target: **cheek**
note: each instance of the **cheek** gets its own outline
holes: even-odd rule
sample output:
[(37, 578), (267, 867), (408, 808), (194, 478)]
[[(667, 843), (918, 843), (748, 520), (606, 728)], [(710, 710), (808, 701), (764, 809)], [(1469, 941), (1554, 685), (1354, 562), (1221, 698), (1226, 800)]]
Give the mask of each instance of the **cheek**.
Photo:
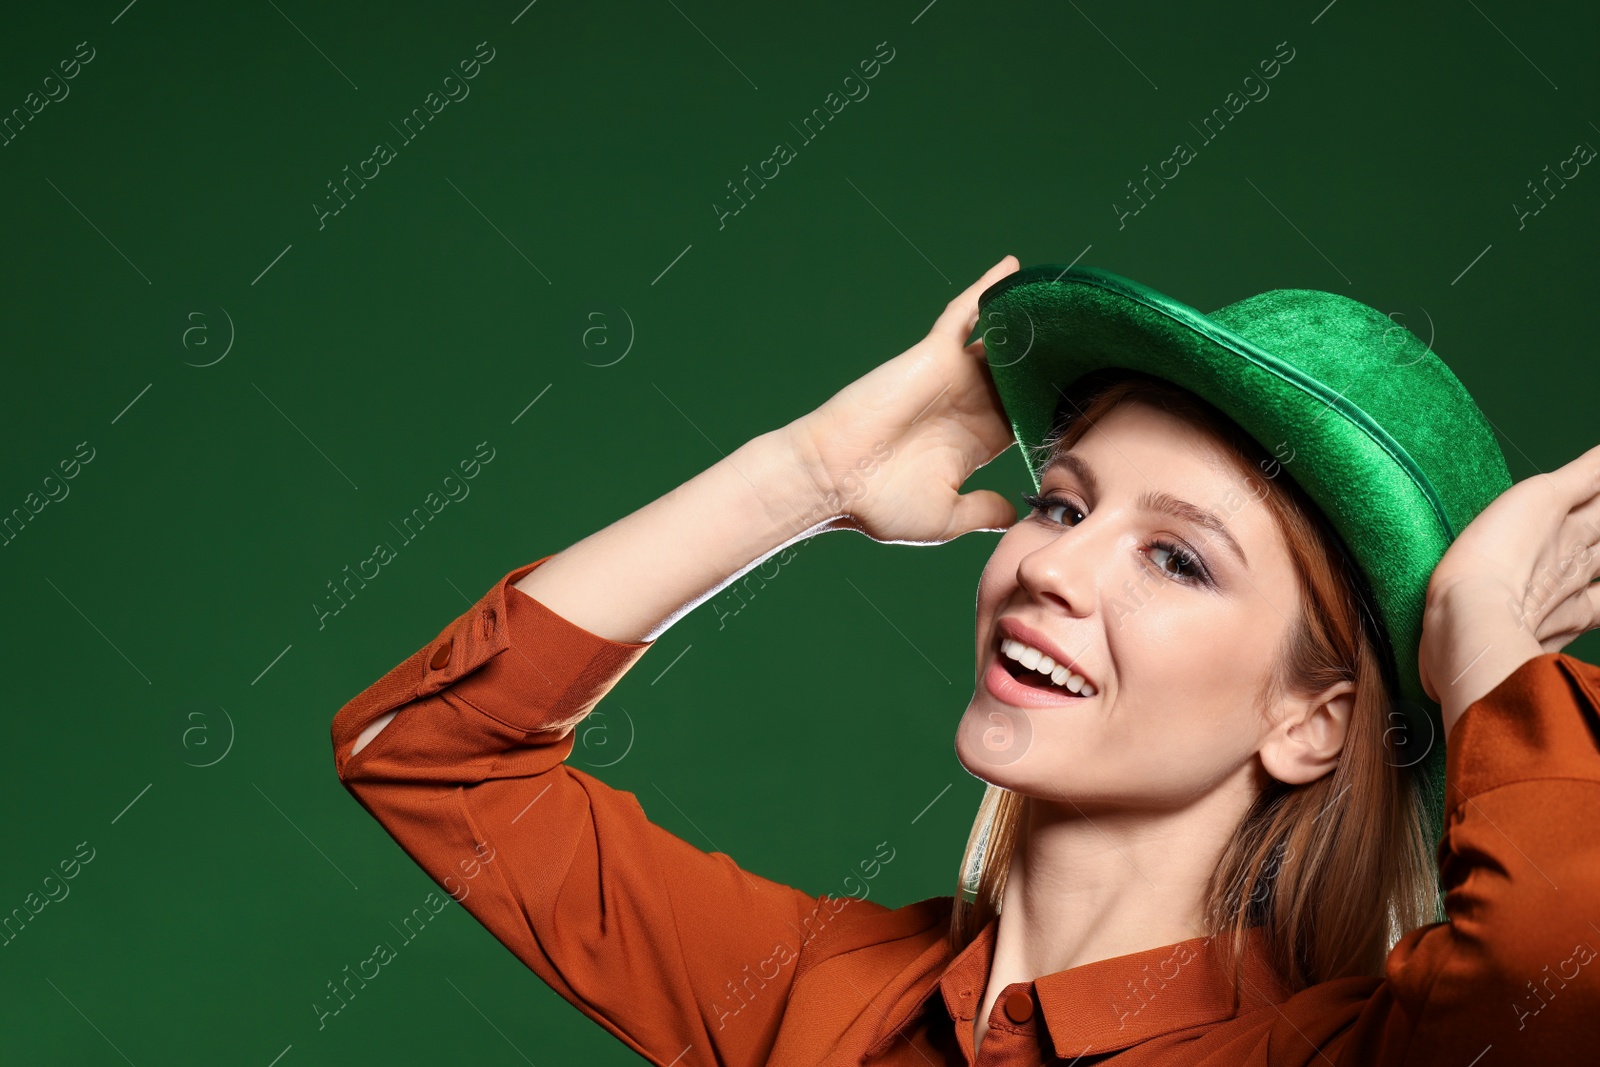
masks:
[(1118, 616), (1109, 629), (1109, 638), (1124, 699), (1147, 710), (1149, 722), (1161, 722), (1180, 732), (1217, 726), (1220, 718), (1254, 702), (1262, 681), (1269, 637), (1261, 619), (1234, 603), (1172, 589), (1147, 599), (1144, 604)]

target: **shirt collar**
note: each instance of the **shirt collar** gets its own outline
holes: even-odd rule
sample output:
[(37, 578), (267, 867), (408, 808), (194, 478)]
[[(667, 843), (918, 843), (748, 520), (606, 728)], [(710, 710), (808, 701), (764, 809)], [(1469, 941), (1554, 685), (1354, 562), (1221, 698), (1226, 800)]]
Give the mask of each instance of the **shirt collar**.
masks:
[[(1034, 984), (1044, 1024), (1058, 1057), (1067, 1059), (1116, 1051), (1177, 1030), (1218, 1021), (1287, 999), (1291, 992), (1270, 965), (1260, 928), (1252, 928), (1248, 935), (1239, 1009), (1235, 1013), (1225, 940), (1202, 937), (1082, 965), (1036, 978)], [(915, 968), (922, 976), (896, 997), (894, 1005), (882, 1018), (869, 1053), (881, 1051), (913, 1020), (929, 1009), (935, 990), (941, 993), (948, 1016), (958, 1024), (972, 1024), (988, 982), (999, 919), (993, 917), (961, 952), (951, 957), (947, 935), (941, 946), (943, 966)]]

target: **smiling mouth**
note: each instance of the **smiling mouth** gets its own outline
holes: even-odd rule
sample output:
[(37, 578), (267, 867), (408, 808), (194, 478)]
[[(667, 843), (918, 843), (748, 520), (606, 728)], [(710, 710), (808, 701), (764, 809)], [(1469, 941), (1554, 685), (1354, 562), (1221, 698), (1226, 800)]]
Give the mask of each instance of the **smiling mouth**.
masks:
[(999, 657), (1002, 668), (1021, 684), (1055, 694), (1076, 697), (1081, 697), (1081, 693), (1074, 693), (1065, 687), (1056, 685), (1050, 677), (1035, 670), (1028, 669), (1022, 664), (1000, 653)]
[(1002, 635), (995, 648), (994, 654), (1000, 666), (1014, 679), (1021, 684), (1031, 688), (1057, 695), (1081, 698), (1085, 695), (1074, 691), (1063, 684), (1057, 684), (1051, 675), (1030, 668), (1006, 653), (1004, 645), (1010, 640)]

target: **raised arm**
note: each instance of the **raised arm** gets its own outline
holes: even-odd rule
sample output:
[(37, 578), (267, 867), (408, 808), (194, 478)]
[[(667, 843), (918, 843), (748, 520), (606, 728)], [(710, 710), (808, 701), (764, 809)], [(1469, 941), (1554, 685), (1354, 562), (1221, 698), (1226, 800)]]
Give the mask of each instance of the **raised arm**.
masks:
[(568, 548), (508, 572), (467, 611), (345, 705), (330, 726), (335, 762), (341, 782), (419, 865), (552, 989), (652, 1063), (759, 1064), (771, 1049), (801, 951), (839, 904), (743, 871), (725, 854), (703, 852), (649, 821), (635, 797), (566, 764), (580, 723), (671, 623), (788, 543), (826, 529), (856, 529), (877, 540), (937, 544), (972, 530), (1005, 528), (1017, 519), (1006, 499), (988, 490), (959, 494), (966, 477), (1009, 447), (1011, 434), (982, 358), (982, 344), (963, 345), (976, 320), (978, 293), (1017, 266), (1009, 256), (946, 306), (928, 337), (851, 385), (801, 420), (753, 440), (679, 488)]
[[(759, 436), (673, 491), (543, 561), (511, 587), (539, 601), (557, 615), (596, 636), (619, 643), (650, 643), (682, 616), (785, 546), (834, 526), (845, 502), (819, 487), (807, 438), (799, 423)], [(398, 713), (392, 710), (370, 721), (356, 737), (350, 754), (359, 753)]]
[[(989, 490), (959, 493), (968, 476), (1011, 447), (1011, 430), (986, 365), (982, 339), (964, 345), (977, 319), (977, 297), (990, 285), (1019, 267), (1009, 254), (948, 303), (925, 339), (845, 388), (809, 415), (753, 440), (679, 488), (571, 546), (516, 582), (516, 589), (599, 637), (622, 642), (652, 642), (678, 619), (789, 544), (828, 529), (852, 529), (885, 543), (941, 544), (970, 531), (1006, 529), (1017, 519), (1007, 499)], [(353, 744), (357, 753), (394, 718), (386, 713), (365, 726)]]

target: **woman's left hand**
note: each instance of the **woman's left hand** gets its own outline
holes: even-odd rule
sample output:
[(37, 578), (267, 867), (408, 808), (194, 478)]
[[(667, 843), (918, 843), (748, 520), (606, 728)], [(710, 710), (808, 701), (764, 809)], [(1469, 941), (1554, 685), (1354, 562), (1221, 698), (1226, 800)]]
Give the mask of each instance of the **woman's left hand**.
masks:
[(1418, 667), (1425, 692), (1442, 706), (1446, 733), (1468, 706), (1487, 694), (1529, 658), (1561, 650), (1577, 636), (1600, 625), (1600, 584), (1593, 583), (1600, 566), (1600, 445), (1554, 471), (1519, 481), (1489, 504), (1450, 545), (1433, 572), (1427, 589)]

